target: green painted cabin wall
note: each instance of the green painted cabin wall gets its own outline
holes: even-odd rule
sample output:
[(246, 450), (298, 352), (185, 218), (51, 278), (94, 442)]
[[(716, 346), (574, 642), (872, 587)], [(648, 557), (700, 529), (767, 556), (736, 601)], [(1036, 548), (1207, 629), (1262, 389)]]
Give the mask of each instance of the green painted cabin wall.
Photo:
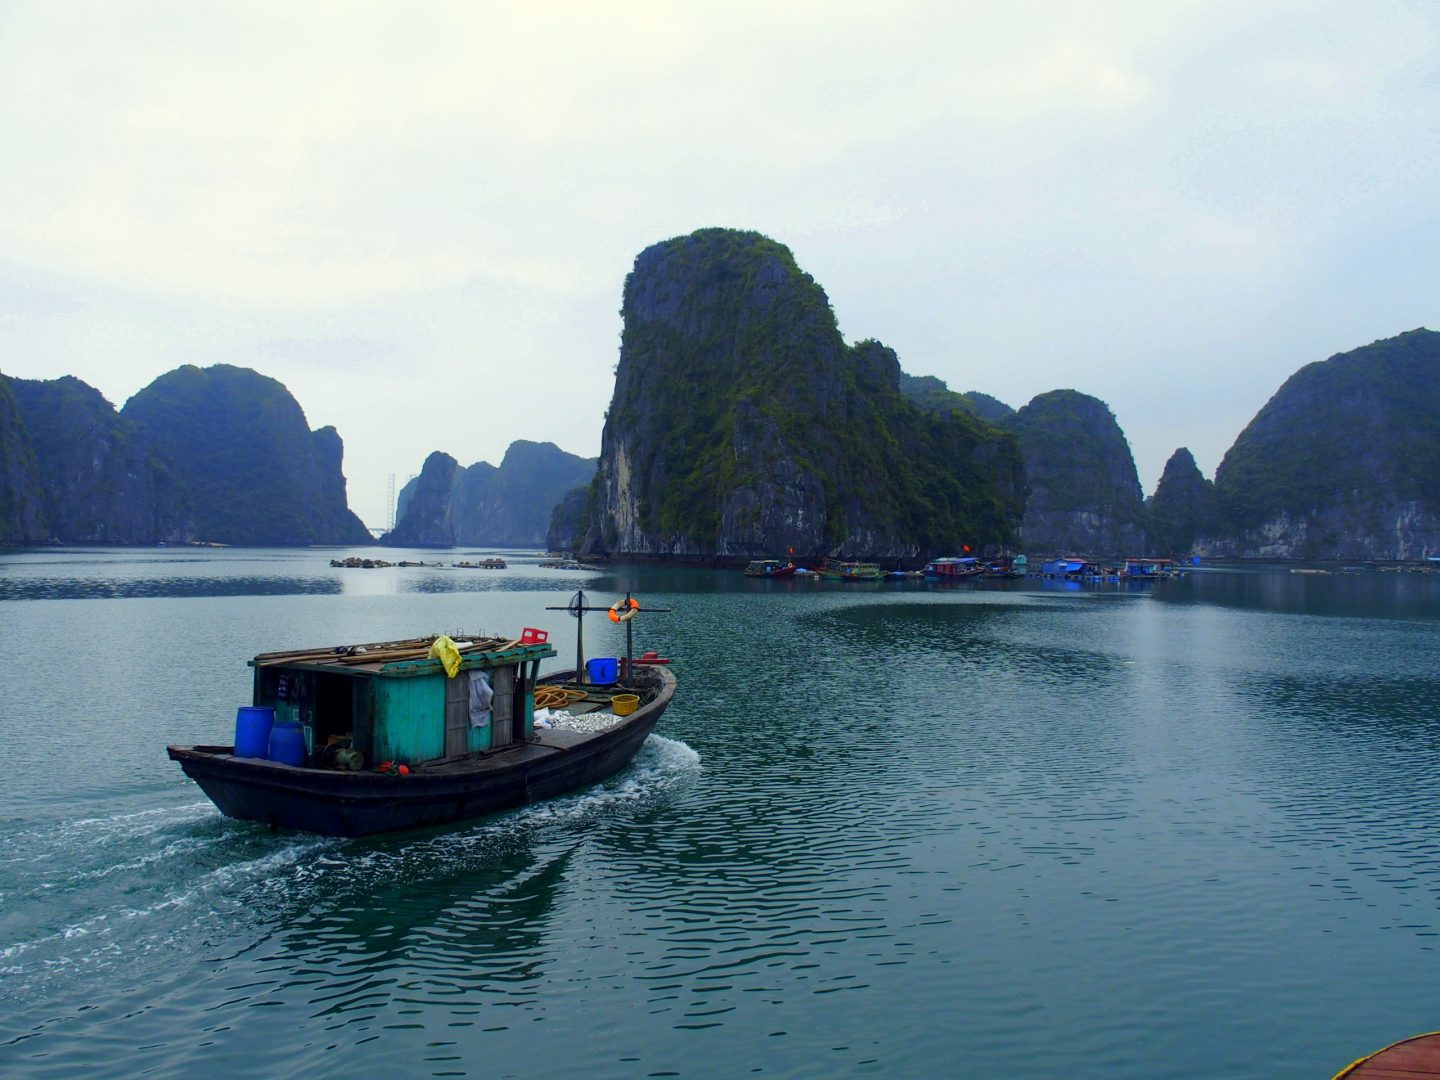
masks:
[[(447, 678), (443, 673), (401, 679), (379, 678), (372, 680), (375, 696), (375, 723), (372, 735), (373, 757), (375, 761), (393, 760), (407, 762), (419, 762), (445, 756), (444, 717)], [(533, 733), (533, 694), (527, 692), (523, 697), (517, 693), (514, 697), (519, 707), (514, 732)], [(472, 752), (491, 750), (495, 725), (489, 724), (469, 730), (467, 748)], [(463, 669), (456, 679), (467, 679), (467, 671)]]
[(372, 756), (374, 761), (418, 762), (444, 756), (444, 735), (445, 675), (439, 674), (399, 679), (379, 678), (372, 680), (375, 697), (374, 728), (372, 734)]

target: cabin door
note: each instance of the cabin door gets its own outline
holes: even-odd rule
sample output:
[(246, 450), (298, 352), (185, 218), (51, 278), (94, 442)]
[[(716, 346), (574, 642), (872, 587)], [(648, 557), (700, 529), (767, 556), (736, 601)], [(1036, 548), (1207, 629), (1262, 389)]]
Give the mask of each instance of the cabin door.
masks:
[(512, 665), (492, 669), (491, 675), (493, 694), (492, 704), (493, 746), (498, 747), (509, 745), (514, 739), (514, 693), (516, 668)]
[(469, 683), (468, 672), (462, 672), (455, 677), (446, 679), (445, 714), (445, 740), (444, 753), (446, 757), (464, 756), (469, 750)]

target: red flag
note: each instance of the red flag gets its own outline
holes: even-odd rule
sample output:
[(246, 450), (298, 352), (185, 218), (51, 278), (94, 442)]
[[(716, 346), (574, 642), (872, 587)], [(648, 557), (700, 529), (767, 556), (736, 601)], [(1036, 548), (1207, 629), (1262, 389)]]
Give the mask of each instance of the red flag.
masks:
[(970, 545), (966, 544), (962, 546), (962, 550), (966, 553), (970, 553), (971, 549)]
[(787, 548), (788, 554), (794, 555), (795, 550), (792, 546)]

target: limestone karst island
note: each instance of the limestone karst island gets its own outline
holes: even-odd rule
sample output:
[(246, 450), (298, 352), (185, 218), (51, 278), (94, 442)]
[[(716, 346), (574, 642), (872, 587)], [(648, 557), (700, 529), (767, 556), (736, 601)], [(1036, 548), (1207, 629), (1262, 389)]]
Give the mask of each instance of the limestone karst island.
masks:
[[(1124, 433), (1105, 403), (1079, 387), (1058, 387), (1014, 409), (979, 388), (959, 393), (934, 376), (903, 371), (903, 358), (878, 340), (844, 341), (826, 293), (783, 244), (754, 232), (709, 228), (653, 245), (639, 254), (623, 288), (623, 335), (597, 462), (542, 441), (514, 443), (500, 464), (461, 464), (438, 446), (402, 489), (394, 528), (381, 542), (426, 547), (480, 544), (543, 546), (616, 559), (727, 564), (787, 553), (806, 559), (870, 559), (910, 566), (962, 550), (1284, 559), (1421, 560), (1440, 552), (1440, 336), (1418, 328), (1307, 365), (1285, 382), (1239, 434), (1211, 480), (1201, 475), (1187, 448), (1176, 449), (1154, 493), (1144, 496)], [(43, 381), (0, 377), (0, 542), (8, 545), (206, 543), (234, 545), (361, 545), (373, 538), (346, 503), (342, 437), (333, 427), (310, 431), (302, 407), (278, 381), (244, 367), (182, 367), (161, 376), (118, 408), (75, 377)]]

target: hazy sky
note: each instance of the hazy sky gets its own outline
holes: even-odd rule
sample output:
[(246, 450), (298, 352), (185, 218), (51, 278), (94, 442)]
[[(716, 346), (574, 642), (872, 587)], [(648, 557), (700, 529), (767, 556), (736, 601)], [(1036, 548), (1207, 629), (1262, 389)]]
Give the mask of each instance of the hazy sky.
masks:
[(1106, 400), (1129, 438), (1147, 494), (1173, 448), (1188, 444), (1206, 475), (1282, 380), (1303, 364), (1440, 319), (1440, 5), (1432, 2), (840, 3), (721, 2), (457, 3), (54, 3), (0, 5), (0, 372), (33, 379), (76, 374), (119, 404), (181, 363), (247, 365), (286, 384), (315, 428), (332, 423), (344, 438), (350, 504), (369, 525), (385, 525), (387, 473), (402, 484), (432, 449), (497, 464), (513, 439), (548, 440), (573, 453), (596, 455), (619, 347), (622, 280), (646, 245), (711, 225), (759, 230), (785, 244), (827, 292), (847, 340), (876, 337), (897, 350), (904, 370), (990, 393), (1017, 407), (1043, 391), (1070, 386)]

